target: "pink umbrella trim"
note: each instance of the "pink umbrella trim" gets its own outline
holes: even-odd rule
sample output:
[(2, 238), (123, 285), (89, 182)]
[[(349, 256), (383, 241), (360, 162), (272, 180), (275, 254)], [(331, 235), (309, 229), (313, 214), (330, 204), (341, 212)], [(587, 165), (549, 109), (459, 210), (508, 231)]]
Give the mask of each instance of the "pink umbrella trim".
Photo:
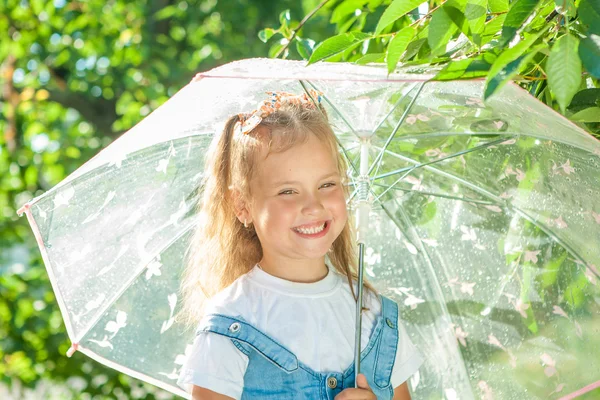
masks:
[(78, 349), (79, 348), (79, 344), (77, 343), (73, 343), (69, 349), (66, 354), (68, 356), (66, 357), (71, 357)]
[(600, 388), (600, 381), (596, 381), (598, 382), (593, 383), (582, 388), (568, 395), (562, 397), (558, 400), (569, 400), (574, 399), (580, 396), (597, 388)]

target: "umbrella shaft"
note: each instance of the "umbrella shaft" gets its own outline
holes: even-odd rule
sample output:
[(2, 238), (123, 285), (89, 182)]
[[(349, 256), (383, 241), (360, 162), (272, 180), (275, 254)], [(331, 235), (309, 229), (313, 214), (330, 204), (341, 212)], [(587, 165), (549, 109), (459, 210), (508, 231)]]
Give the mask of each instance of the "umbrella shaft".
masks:
[(358, 191), (356, 213), (357, 243), (364, 244), (366, 240), (366, 235), (368, 227), (368, 223), (370, 210), (369, 197), (369, 187), (370, 179), (368, 174), (369, 166), (369, 150), (370, 142), (364, 138), (361, 142), (360, 170), (360, 174), (358, 177)]
[(357, 378), (360, 371), (361, 342), (361, 334), (363, 299), (363, 275), (364, 251), (365, 247), (364, 243), (359, 243), (359, 253), (358, 278), (357, 293), (356, 316), (355, 343), (355, 357), (354, 361), (355, 371), (355, 387), (357, 387)]
[(358, 387), (357, 382), (357, 378), (360, 371), (361, 345), (362, 319), (363, 297), (364, 254), (365, 248), (366, 234), (368, 226), (370, 207), (368, 200), (369, 190), (369, 149), (370, 143), (368, 139), (364, 138), (361, 142), (360, 171), (359, 180), (359, 185), (357, 213), (357, 242), (359, 247), (357, 296), (356, 311), (355, 344), (355, 356), (354, 360), (355, 372), (355, 387)]

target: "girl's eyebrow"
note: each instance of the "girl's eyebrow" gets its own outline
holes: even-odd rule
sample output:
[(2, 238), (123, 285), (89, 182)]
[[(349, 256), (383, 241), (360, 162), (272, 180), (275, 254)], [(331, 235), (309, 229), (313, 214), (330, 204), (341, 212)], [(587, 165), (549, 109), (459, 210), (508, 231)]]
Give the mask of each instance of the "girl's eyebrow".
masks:
[[(280, 182), (276, 182), (271, 186), (276, 187), (282, 186), (285, 185), (289, 185), (298, 184), (301, 182), (295, 181), (278, 181)], [(331, 177), (339, 175), (337, 171), (333, 171), (335, 172), (331, 172), (321, 177), (319, 180), (323, 180)]]

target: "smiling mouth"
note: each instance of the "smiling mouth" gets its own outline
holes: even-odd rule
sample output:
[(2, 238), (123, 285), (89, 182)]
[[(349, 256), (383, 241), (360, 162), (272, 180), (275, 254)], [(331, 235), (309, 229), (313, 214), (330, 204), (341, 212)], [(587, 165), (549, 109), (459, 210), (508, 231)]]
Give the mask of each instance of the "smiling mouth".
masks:
[(293, 231), (306, 235), (314, 235), (320, 233), (325, 230), (328, 226), (329, 225), (329, 221), (325, 221), (318, 225), (314, 225), (310, 227), (306, 228), (300, 227), (292, 228)]

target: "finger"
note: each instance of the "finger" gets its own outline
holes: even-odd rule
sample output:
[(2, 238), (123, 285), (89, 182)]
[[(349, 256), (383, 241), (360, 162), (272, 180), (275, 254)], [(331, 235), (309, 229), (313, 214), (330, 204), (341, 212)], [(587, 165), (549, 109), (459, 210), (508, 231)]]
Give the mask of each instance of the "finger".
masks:
[(357, 377), (357, 384), (358, 388), (365, 389), (371, 391), (372, 391), (364, 374), (359, 374)]
[(377, 400), (376, 396), (372, 391), (363, 389), (349, 388), (351, 389), (346, 389), (337, 395), (333, 400)]

